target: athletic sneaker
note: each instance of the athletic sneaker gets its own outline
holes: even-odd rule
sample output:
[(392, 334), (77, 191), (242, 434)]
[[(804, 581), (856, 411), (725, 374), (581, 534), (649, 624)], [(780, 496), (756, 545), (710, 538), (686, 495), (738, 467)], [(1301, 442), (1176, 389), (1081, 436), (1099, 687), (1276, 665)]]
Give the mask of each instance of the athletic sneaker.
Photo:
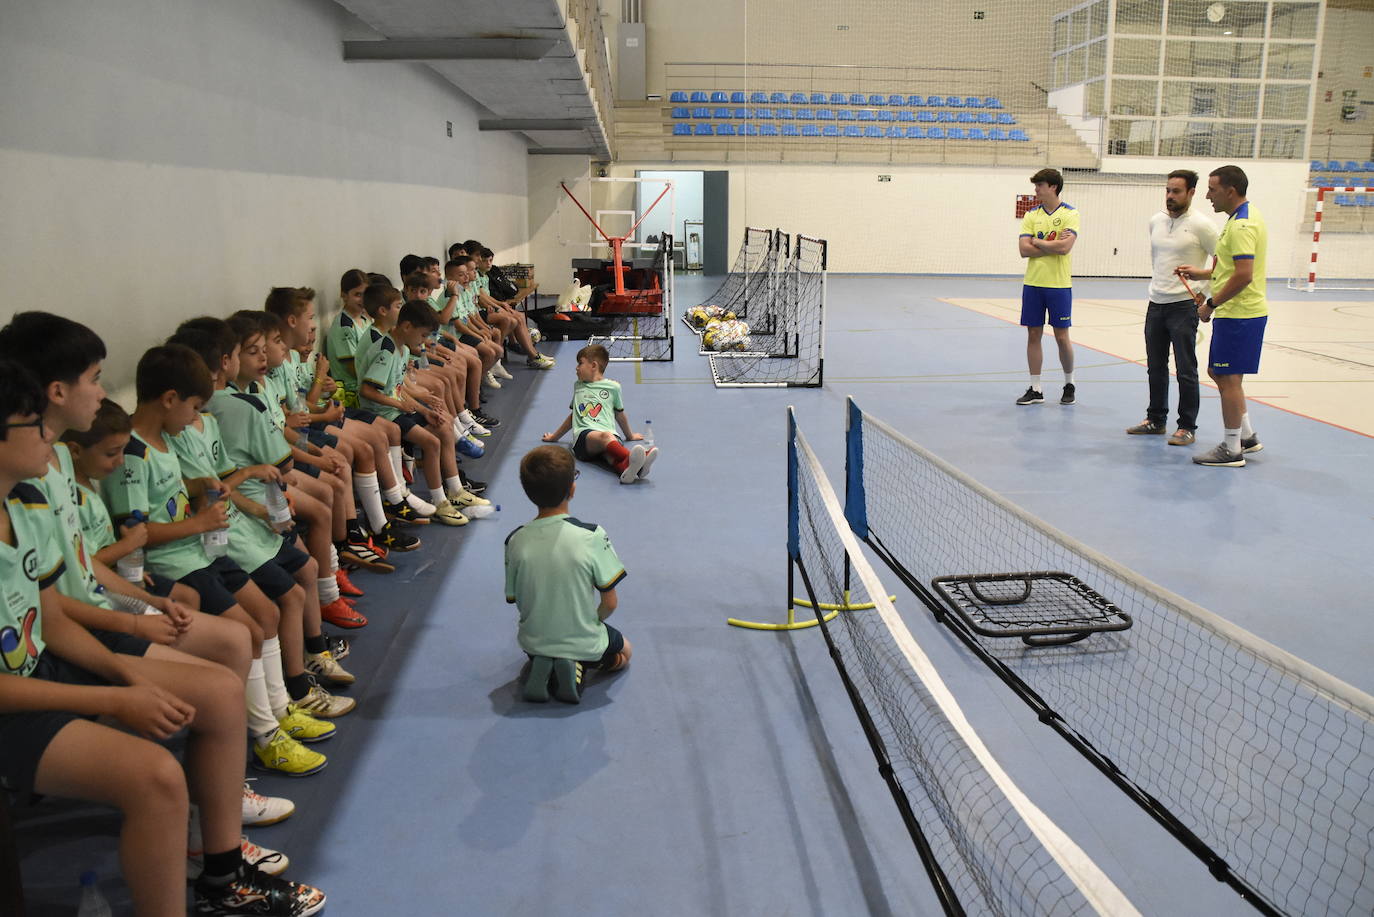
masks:
[(408, 534), (400, 530), (389, 521), (380, 532), (374, 534), (373, 539), (386, 549), (401, 552), (406, 552), (414, 550), (420, 547), (422, 543), (419, 538)]
[(328, 650), (321, 653), (306, 653), (304, 663), (306, 671), (317, 677), (335, 685), (350, 685), (356, 682), (355, 676), (344, 669)]
[(266, 826), (278, 823), (293, 815), (295, 808), (294, 803), (287, 798), (264, 796), (254, 791), (250, 785), (250, 781), (246, 779), (243, 786), (242, 805), (242, 824), (246, 827)]
[(491, 372), (497, 377), (501, 379), (509, 380), (515, 378), (504, 367), (501, 361), (498, 361), (493, 368)]
[(1016, 400), (1017, 405), (1025, 405), (1042, 404), (1044, 400), (1043, 392), (1035, 390), (1033, 387), (1029, 387), (1021, 397)]
[(551, 358), (545, 355), (539, 354), (527, 360), (527, 366), (534, 369), (545, 370), (552, 369), (556, 362)]
[(554, 694), (559, 700), (572, 704), (579, 704), (584, 671), (582, 663), (574, 660), (566, 659), (553, 659), (553, 684)]
[(351, 648), (348, 640), (341, 636), (329, 634), (322, 629), (321, 633), (326, 639), (328, 650), (336, 661), (346, 658), (349, 654)]
[(1070, 383), (1066, 383), (1063, 388), (1060, 403), (1062, 405), (1070, 405), (1075, 404), (1076, 398), (1076, 388), (1074, 384)]
[(1125, 432), (1131, 435), (1162, 435), (1167, 431), (1164, 423), (1151, 420), (1147, 419), (1136, 425), (1126, 428)]
[(648, 477), (651, 467), (658, 456), (659, 450), (655, 447), (649, 447), (646, 451), (643, 465), (639, 471), (638, 476), (641, 480)]
[(501, 382), (496, 378), (492, 372), (488, 371), (483, 378), (483, 383), (490, 388), (498, 390), (502, 388)]
[(1178, 428), (1167, 440), (1168, 445), (1175, 446), (1185, 446), (1192, 445), (1195, 441), (1195, 432), (1182, 428)]
[(531, 658), (530, 669), (523, 687), (522, 696), (527, 701), (537, 703), (546, 703), (550, 697), (549, 686), (552, 675), (553, 659), (541, 656)]
[(479, 410), (472, 412), (472, 416), (480, 425), (489, 429), (494, 428), (500, 425), (500, 420), (487, 414), (479, 409)]
[(322, 620), (332, 625), (348, 629), (354, 629), (366, 626), (368, 622), (367, 618), (347, 603), (347, 601), (342, 597), (320, 607)]
[(271, 875), (246, 863), (229, 883), (221, 887), (212, 886), (202, 878), (195, 884), (194, 899), (194, 913), (208, 917), (234, 917), (238, 915), (256, 915), (260, 917), (311, 917), (323, 910), (326, 902), (326, 895), (318, 889)]
[(408, 490), (406, 490), (404, 498), (404, 503), (417, 513), (420, 517), (427, 518), (434, 513), (434, 506)]
[(630, 484), (635, 481), (645, 462), (646, 451), (642, 445), (635, 443), (631, 448), (627, 466), (620, 476), (621, 484)]
[(335, 725), (323, 721), (298, 708), (295, 702), (287, 705), (287, 714), (279, 720), (280, 729), (298, 742), (309, 744), (328, 740), (334, 736), (336, 729)]
[(457, 452), (461, 455), (476, 459), (481, 458), (484, 454), (485, 449), (477, 439), (467, 435), (458, 438), (457, 443)]
[(388, 521), (409, 525), (421, 525), (428, 524), (429, 517), (433, 515), (433, 508), (431, 503), (429, 516), (424, 516), (408, 504), (403, 502), (392, 504), (384, 504), (384, 511)]
[(338, 549), (338, 555), (340, 563), (347, 563), (379, 573), (393, 573), (396, 568), (375, 550), (375, 546), (366, 540), (360, 542), (351, 538), (344, 547)]
[(460, 480), (465, 490), (475, 495), (482, 495), (487, 489), (487, 483), (470, 479), (460, 468), (459, 471)]
[(1243, 452), (1229, 450), (1224, 442), (1219, 444), (1207, 453), (1192, 456), (1192, 460), (1195, 464), (1217, 467), (1243, 467), (1246, 463)]
[(323, 769), (327, 764), (327, 758), (297, 741), (278, 728), (271, 737), (267, 745), (263, 746), (253, 743), (254, 765), (260, 769), (295, 777), (307, 776)]
[(446, 500), (443, 504), (438, 507), (434, 518), (442, 524), (453, 526), (463, 526), (468, 524), (469, 520), (454, 504)]
[(1256, 453), (1263, 450), (1263, 445), (1259, 440), (1257, 434), (1253, 434), (1249, 437), (1245, 437), (1241, 439), (1242, 452), (1246, 454)]
[(477, 421), (475, 417), (473, 417), (463, 432), (464, 434), (483, 438), (491, 436), (491, 430), (484, 425)]
[[(289, 858), (283, 853), (255, 844), (245, 836), (241, 836), (240, 847), (244, 863), (250, 865), (271, 876), (278, 876), (289, 867)], [(200, 877), (204, 869), (204, 855), (202, 851), (187, 852), (187, 879), (193, 882)]]
[(357, 705), (357, 701), (351, 698), (332, 695), (322, 687), (311, 677), (311, 686), (308, 694), (288, 705), (288, 711), (297, 711), (302, 712), (313, 718), (331, 719), (343, 716), (353, 711)]
[(477, 496), (466, 490), (460, 490), (458, 491), (450, 491), (447, 495), (449, 501), (460, 509), (471, 506), (484, 506), (491, 505), (491, 501)]
[(361, 597), (365, 595), (364, 591), (353, 583), (345, 571), (342, 568), (335, 572), (335, 579), (341, 596), (352, 598)]

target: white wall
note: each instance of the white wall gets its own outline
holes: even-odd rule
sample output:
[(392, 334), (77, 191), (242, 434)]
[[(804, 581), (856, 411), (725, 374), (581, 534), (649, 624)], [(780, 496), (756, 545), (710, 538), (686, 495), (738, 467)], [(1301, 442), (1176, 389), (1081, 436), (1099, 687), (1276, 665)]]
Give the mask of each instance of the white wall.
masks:
[(0, 5), (0, 270), (10, 290), (0, 319), (21, 308), (44, 307), (86, 322), (104, 337), (111, 351), (106, 377), (115, 387), (128, 381), (141, 351), (166, 336), (181, 317), (259, 306), (271, 285), (309, 285), (321, 291), (321, 306), (332, 313), (340, 273), (355, 266), (395, 275), (398, 258), (409, 250), (438, 256), (449, 242), (478, 236), (506, 259), (527, 256), (525, 144), (507, 134), (478, 134), (476, 104), (427, 69), (414, 64), (344, 64), (342, 39), (378, 37), (329, 0), (50, 0)]
[(530, 156), (528, 167), (528, 194), (529, 260), (535, 265), (537, 282), (544, 294), (557, 294), (568, 284), (571, 278), (570, 260), (574, 257), (586, 257), (590, 249), (585, 246), (574, 248), (564, 244), (570, 225), (585, 226), (584, 218), (578, 213), (575, 220), (564, 211), (568, 203), (559, 183), (564, 182), (581, 198), (586, 199), (590, 163), (586, 156)]

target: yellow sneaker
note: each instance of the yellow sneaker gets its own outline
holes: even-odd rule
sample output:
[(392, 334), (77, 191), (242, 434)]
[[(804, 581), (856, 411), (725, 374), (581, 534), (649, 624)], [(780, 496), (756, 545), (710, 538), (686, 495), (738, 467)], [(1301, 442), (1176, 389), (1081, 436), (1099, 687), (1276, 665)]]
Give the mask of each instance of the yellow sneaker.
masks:
[(273, 734), (266, 745), (260, 746), (254, 741), (255, 766), (261, 769), (295, 777), (306, 776), (322, 770), (327, 765), (327, 757), (306, 747), (279, 728)]
[(316, 718), (300, 708), (296, 703), (288, 704), (286, 715), (279, 720), (281, 730), (296, 741), (308, 744), (329, 739), (334, 735), (336, 728), (333, 724)]
[(461, 509), (473, 506), (487, 506), (491, 505), (491, 501), (473, 494), (464, 489), (463, 490), (451, 491), (446, 494), (448, 501)]
[(436, 511), (432, 519), (446, 525), (453, 526), (462, 526), (468, 524), (468, 519), (453, 502), (447, 501), (436, 507)]

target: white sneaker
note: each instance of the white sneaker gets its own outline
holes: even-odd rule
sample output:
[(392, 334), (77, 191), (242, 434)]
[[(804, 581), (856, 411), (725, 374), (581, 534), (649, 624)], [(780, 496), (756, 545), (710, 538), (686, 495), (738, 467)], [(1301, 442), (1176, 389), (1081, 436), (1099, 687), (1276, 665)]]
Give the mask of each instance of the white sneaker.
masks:
[(487, 437), (491, 435), (490, 429), (479, 423), (474, 419), (471, 424), (467, 429), (468, 434), (480, 437)]
[[(245, 865), (254, 866), (263, 873), (274, 876), (282, 874), (289, 866), (289, 858), (283, 853), (255, 844), (245, 836), (241, 836), (241, 851)], [(201, 851), (187, 851), (187, 880), (194, 881), (200, 877), (204, 869), (204, 857)]]
[(295, 809), (294, 803), (287, 798), (265, 796), (257, 793), (251, 788), (249, 780), (245, 780), (243, 787), (242, 806), (242, 825), (247, 826), (263, 826), (275, 824), (284, 820), (292, 815)]
[(620, 476), (621, 484), (632, 484), (636, 479), (645, 462), (646, 452), (643, 446), (637, 443), (631, 447), (627, 466)]
[(652, 465), (658, 456), (659, 450), (655, 447), (650, 447), (646, 450), (644, 461), (638, 475), (639, 479), (644, 479), (648, 477)]
[(493, 389), (501, 389), (502, 385), (490, 370), (485, 375), (483, 381), (484, 384)]
[(487, 506), (491, 505), (491, 501), (473, 494), (464, 489), (462, 490), (447, 492), (447, 497), (450, 502), (461, 510), (466, 507), (479, 506)]
[(404, 497), (404, 502), (417, 512), (421, 516), (428, 517), (433, 515), (435, 511), (434, 505), (417, 496), (411, 492), (407, 491)]
[(505, 368), (502, 362), (498, 361), (493, 368), (492, 372), (497, 378), (509, 380), (515, 378)]

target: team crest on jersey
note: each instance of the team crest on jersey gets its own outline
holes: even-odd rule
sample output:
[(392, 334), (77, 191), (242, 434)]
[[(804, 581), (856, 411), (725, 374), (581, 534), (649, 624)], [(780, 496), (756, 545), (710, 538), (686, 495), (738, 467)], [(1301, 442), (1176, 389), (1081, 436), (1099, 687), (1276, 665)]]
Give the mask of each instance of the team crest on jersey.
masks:
[(30, 548), (24, 555), (22, 561), (22, 570), (24, 575), (28, 580), (36, 582), (38, 578), (38, 559), (36, 550)]
[(12, 626), (7, 626), (0, 630), (0, 656), (6, 668), (11, 672), (22, 674), (29, 670), (36, 661), (38, 654), (37, 648), (33, 640), (32, 633), (37, 620), (37, 608), (29, 607), (21, 622), (22, 631)]

